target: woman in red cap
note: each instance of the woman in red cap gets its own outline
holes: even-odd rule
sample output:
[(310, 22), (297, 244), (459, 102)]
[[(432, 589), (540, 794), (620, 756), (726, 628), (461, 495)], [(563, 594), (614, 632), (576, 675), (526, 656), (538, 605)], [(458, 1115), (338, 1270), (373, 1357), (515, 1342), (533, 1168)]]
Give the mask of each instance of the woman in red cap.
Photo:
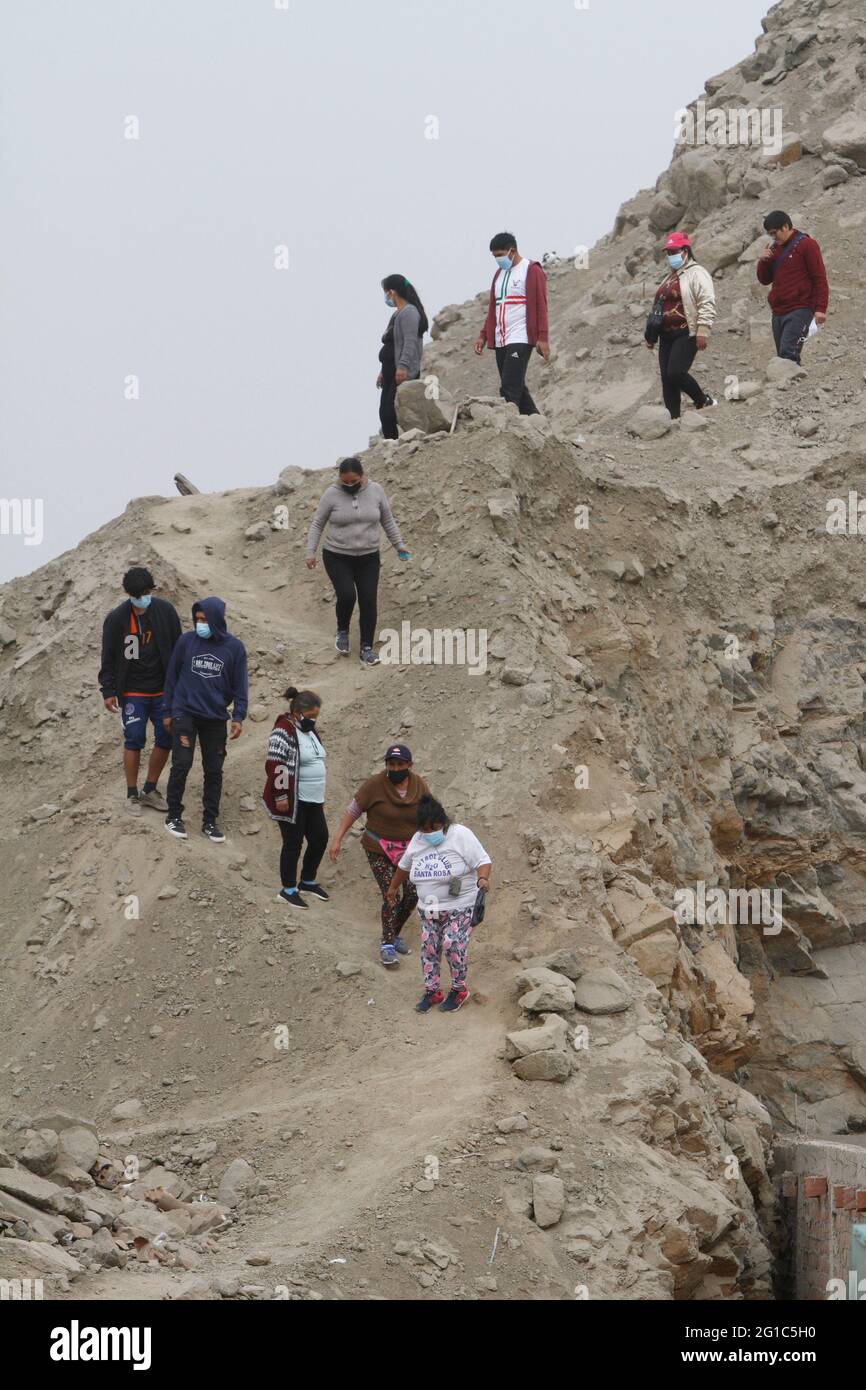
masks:
[(389, 901), (387, 895), (396, 866), (417, 829), (417, 807), (422, 797), (431, 795), (426, 781), (413, 771), (412, 753), (406, 745), (392, 744), (386, 752), (384, 770), (363, 782), (344, 813), (329, 849), (329, 858), (336, 863), (345, 835), (362, 813), (367, 815), (361, 842), (382, 897), (380, 962), (389, 968), (399, 964), (399, 955), (408, 955), (411, 951), (402, 939), (401, 931), (417, 903), (417, 893), (412, 883), (406, 882), (400, 896)]
[[(661, 325), (658, 337), (660, 371), (664, 403), (673, 419), (680, 419), (682, 391), (686, 393), (698, 410), (717, 405), (716, 399), (706, 392), (690, 374), (690, 369), (697, 353), (707, 347), (716, 311), (714, 284), (709, 272), (695, 261), (689, 237), (682, 232), (672, 232), (664, 244), (670, 271), (656, 291), (654, 306), (661, 303)], [(654, 342), (646, 336), (647, 347), (653, 351)]]

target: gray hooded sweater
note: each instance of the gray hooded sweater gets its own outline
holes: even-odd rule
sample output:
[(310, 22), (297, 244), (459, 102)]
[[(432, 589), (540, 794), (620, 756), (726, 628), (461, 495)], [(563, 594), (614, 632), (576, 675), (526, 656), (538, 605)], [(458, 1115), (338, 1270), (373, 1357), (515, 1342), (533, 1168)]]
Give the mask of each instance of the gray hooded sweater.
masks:
[(339, 482), (328, 487), (322, 496), (312, 521), (307, 538), (306, 553), (307, 558), (314, 556), (325, 527), (324, 548), (339, 554), (362, 555), (379, 550), (379, 532), (381, 527), (396, 550), (405, 549), (398, 527), (393, 517), (387, 497), (382, 486), (370, 479), (365, 479), (355, 496), (346, 492)]

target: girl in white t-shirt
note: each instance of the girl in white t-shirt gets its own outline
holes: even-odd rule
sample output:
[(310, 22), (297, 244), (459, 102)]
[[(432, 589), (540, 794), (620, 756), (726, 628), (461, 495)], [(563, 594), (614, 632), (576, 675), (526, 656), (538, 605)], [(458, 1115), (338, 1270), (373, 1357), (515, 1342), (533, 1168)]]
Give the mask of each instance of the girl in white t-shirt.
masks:
[[(430, 795), (420, 798), (417, 810), (419, 829), (409, 842), (392, 878), (386, 895), (389, 902), (395, 900), (402, 884), (408, 878), (417, 891), (421, 936), (421, 954), (425, 991), (415, 1010), (425, 1013), (437, 1004), (442, 1011), (453, 1012), (460, 1008), (470, 996), (466, 985), (468, 944), (477, 916), (480, 890), (488, 891), (492, 864), (489, 856), (475, 835), (464, 825), (451, 822), (441, 804)], [(451, 990), (446, 998), (440, 986), (441, 958), (444, 951), (451, 975)]]

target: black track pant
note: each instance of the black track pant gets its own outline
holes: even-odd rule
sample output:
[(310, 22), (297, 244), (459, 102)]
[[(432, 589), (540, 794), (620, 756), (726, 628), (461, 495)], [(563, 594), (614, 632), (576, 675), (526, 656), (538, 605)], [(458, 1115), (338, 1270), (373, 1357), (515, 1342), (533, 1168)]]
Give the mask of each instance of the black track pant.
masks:
[(377, 617), (377, 599), (380, 568), (380, 556), (378, 551), (356, 556), (339, 554), (323, 547), (323, 564), (336, 593), (336, 618), (338, 631), (348, 631), (357, 596), (359, 608), (360, 638), (362, 646), (372, 646), (374, 642)]
[(496, 347), (495, 352), (500, 378), (500, 395), (507, 401), (517, 404), (520, 414), (528, 414), (539, 413), (531, 395), (525, 385), (526, 372), (533, 349), (529, 344), (516, 343), (503, 347)]
[(183, 809), (182, 799), (188, 774), (192, 766), (196, 741), (200, 744), (203, 773), (203, 822), (214, 822), (219, 814), (227, 734), (227, 721), (185, 715), (172, 719), (172, 749), (171, 766), (166, 795), (170, 819), (180, 819)]
[(384, 438), (393, 439), (398, 439), (398, 431), (395, 402), (397, 386), (393, 372), (390, 377), (383, 373), (383, 385), (380, 398), (379, 415), (382, 434)]
[(659, 363), (664, 403), (672, 418), (679, 418), (681, 411), (681, 395), (684, 391), (699, 409), (704, 407), (706, 394), (689, 372), (697, 352), (696, 338), (689, 335), (687, 328), (673, 333), (661, 332), (658, 343)]
[(305, 882), (315, 882), (318, 868), (328, 843), (328, 828), (322, 803), (299, 801), (294, 825), (284, 821), (277, 821), (282, 837), (282, 848), (280, 856), (280, 868), (281, 884), (284, 889), (297, 887), (297, 864), (302, 844), (306, 839), (306, 847), (301, 868), (301, 879)]

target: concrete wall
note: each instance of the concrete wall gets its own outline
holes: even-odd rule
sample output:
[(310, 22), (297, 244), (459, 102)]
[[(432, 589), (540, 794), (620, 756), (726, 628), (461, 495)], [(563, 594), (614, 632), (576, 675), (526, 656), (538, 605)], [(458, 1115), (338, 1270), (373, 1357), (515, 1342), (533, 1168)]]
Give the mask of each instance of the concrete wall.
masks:
[(777, 1195), (777, 1297), (809, 1301), (829, 1299), (828, 1280), (843, 1280), (848, 1298), (853, 1227), (866, 1227), (866, 1138), (852, 1136), (836, 1139), (781, 1139), (776, 1146), (773, 1177)]

